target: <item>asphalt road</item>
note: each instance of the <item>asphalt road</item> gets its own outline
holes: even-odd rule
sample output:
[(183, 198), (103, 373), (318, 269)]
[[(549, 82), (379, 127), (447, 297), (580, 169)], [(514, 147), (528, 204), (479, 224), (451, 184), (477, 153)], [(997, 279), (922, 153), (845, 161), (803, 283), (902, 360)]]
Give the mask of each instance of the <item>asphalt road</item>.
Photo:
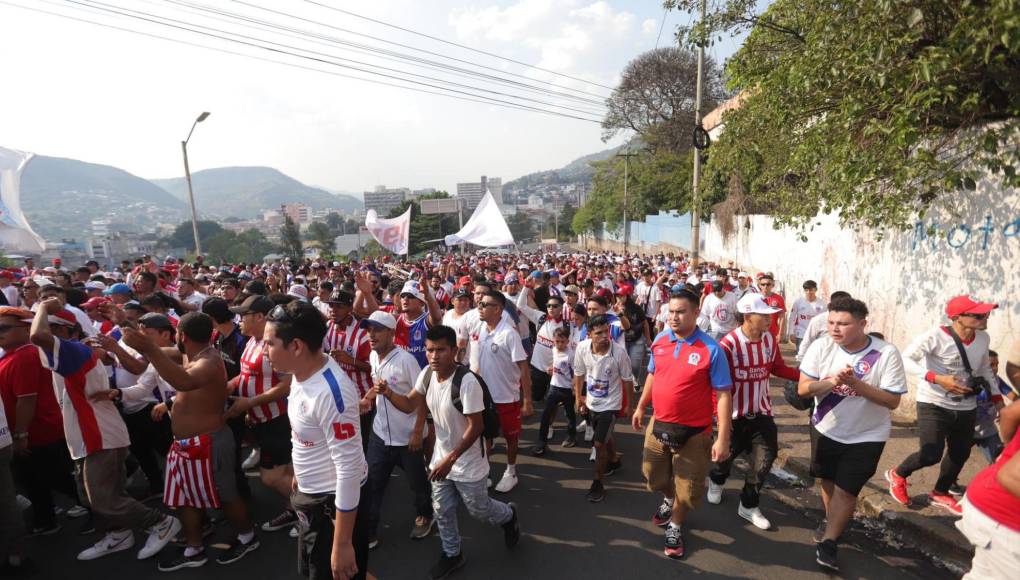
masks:
[[(586, 445), (564, 450), (558, 444), (564, 433), (561, 423), (548, 454), (540, 460), (530, 457), (530, 442), (536, 440), (537, 418), (525, 425), (525, 447), (519, 465), (520, 486), (500, 499), (510, 499), (519, 505), (523, 539), (514, 550), (505, 549), (501, 530), (475, 521), (462, 508), (460, 524), (467, 564), (452, 577), (461, 579), (662, 578), (698, 577), (713, 578), (779, 578), (786, 580), (829, 577), (816, 566), (811, 536), (820, 518), (820, 503), (812, 491), (795, 488), (777, 478), (772, 480), (762, 502), (763, 513), (773, 522), (773, 530), (761, 531), (736, 515), (741, 475), (729, 480), (721, 506), (703, 505), (691, 515), (685, 527), (688, 555), (684, 561), (671, 561), (662, 555), (663, 532), (649, 521), (660, 499), (645, 490), (640, 472), (641, 436), (620, 424), (617, 435), (625, 468), (607, 480), (607, 497), (601, 504), (590, 504), (584, 497), (592, 477)], [(199, 580), (268, 580), (297, 578), (295, 544), (284, 532), (260, 533), (261, 549), (231, 566), (220, 566), (211, 559), (205, 567), (164, 574), (157, 572), (155, 560), (137, 561), (134, 554), (145, 539), (139, 536), (135, 549), (90, 562), (77, 562), (74, 554), (98, 539), (99, 534), (83, 537), (74, 533), (81, 521), (65, 520), (65, 529), (57, 535), (31, 540), (30, 553), (41, 569), (36, 578), (74, 578), (78, 580), (98, 580), (176, 577)], [(414, 514), (407, 483), (398, 472), (389, 485), (379, 536), (380, 546), (371, 553), (369, 570), (379, 578), (424, 578), (441, 551), (437, 534), (417, 542), (408, 538)], [(956, 577), (910, 549), (893, 545), (856, 524), (840, 544), (841, 578), (923, 578), (927, 580)], [(259, 522), (277, 514), (283, 502), (252, 479), (255, 490), (254, 515)], [(505, 459), (497, 445), (492, 471), (494, 481), (502, 475)], [(220, 525), (213, 541), (226, 541), (231, 535), (228, 525)]]

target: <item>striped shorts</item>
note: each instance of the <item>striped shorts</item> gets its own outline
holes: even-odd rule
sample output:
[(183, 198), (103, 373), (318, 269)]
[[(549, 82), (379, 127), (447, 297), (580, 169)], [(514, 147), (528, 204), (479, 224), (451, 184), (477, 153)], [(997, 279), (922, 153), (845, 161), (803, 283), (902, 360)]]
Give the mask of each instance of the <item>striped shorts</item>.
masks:
[(221, 501), (230, 501), (237, 497), (232, 461), (233, 457), (233, 435), (226, 426), (214, 432), (184, 439), (175, 439), (168, 453), (165, 472), (164, 502), (167, 507), (221, 508)]

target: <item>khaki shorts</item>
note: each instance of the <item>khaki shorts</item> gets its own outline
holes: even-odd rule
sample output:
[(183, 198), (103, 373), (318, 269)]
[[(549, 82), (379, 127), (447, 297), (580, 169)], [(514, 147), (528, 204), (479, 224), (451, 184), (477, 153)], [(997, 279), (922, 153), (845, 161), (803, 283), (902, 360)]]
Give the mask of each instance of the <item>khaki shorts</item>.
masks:
[(650, 491), (662, 493), (668, 497), (672, 491), (676, 500), (690, 509), (698, 507), (705, 492), (705, 480), (710, 466), (712, 441), (712, 429), (707, 429), (689, 439), (681, 449), (675, 449), (664, 445), (652, 435), (653, 418), (646, 429), (643, 453), (642, 471)]

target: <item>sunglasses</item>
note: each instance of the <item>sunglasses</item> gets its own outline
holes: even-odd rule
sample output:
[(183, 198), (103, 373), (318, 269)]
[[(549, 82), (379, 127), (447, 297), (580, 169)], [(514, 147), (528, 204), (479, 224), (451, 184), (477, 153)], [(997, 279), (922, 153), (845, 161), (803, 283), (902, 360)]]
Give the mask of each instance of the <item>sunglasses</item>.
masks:
[(481, 308), (485, 308), (497, 306), (497, 303), (493, 302), (484, 302), (484, 301), (479, 303), (479, 307)]

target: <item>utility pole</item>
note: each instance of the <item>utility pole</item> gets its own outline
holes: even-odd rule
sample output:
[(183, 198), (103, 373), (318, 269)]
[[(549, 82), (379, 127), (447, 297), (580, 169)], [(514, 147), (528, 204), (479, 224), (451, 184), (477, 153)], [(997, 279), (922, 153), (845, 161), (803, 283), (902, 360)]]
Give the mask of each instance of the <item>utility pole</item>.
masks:
[[(701, 150), (694, 146), (693, 188), (692, 195), (691, 229), (692, 241), (692, 265), (696, 267), (700, 261), (700, 194), (699, 190), (701, 167)], [(700, 110), (702, 98), (703, 70), (704, 60), (704, 47), (705, 41), (703, 37), (698, 43), (695, 106), (695, 128), (701, 128), (701, 114)], [(700, 17), (703, 24), (706, 16), (706, 0), (701, 0)]]
[(197, 214), (192, 187), (192, 182), (188, 160), (187, 145), (197, 124), (205, 120), (211, 114), (208, 112), (203, 112), (196, 119), (186, 139), (181, 142), (182, 148), (184, 165), (188, 190), (190, 206), (196, 257), (202, 255), (202, 253), (197, 225)]
[(638, 155), (636, 153), (629, 151), (626, 153), (618, 153), (616, 157), (623, 157), (625, 161), (624, 190), (623, 212), (624, 230), (624, 254), (628, 253), (629, 243), (629, 229), (628, 206), (628, 193), (629, 171), (629, 161), (630, 157)]

